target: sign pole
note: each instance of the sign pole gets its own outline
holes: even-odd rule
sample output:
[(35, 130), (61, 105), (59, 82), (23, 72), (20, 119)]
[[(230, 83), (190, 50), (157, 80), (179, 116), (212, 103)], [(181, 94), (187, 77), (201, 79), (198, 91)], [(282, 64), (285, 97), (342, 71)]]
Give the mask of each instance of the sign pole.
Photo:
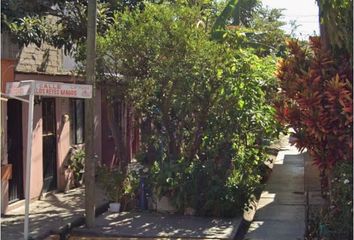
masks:
[(29, 98), (28, 122), (27, 137), (27, 143), (26, 164), (26, 171), (25, 192), (25, 208), (24, 229), (24, 239), (27, 240), (29, 239), (29, 214), (30, 192), (30, 182), (32, 154), (32, 140), (33, 124), (33, 120), (34, 98), (34, 82), (31, 82)]

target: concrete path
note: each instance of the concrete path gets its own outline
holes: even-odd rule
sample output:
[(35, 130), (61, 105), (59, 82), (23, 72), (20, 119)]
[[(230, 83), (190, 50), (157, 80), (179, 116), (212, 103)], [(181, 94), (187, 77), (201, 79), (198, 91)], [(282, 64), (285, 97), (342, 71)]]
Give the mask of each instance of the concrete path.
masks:
[(297, 240), (304, 239), (305, 229), (305, 205), (304, 182), (304, 158), (303, 154), (299, 153), (295, 147), (291, 147), (288, 143), (287, 146), (282, 148), (273, 164), (273, 170), (264, 191), (262, 193), (257, 208), (255, 217), (246, 235), (245, 239), (250, 240)]
[(96, 227), (92, 229), (88, 229), (81, 227), (72, 231), (72, 235), (70, 239), (81, 239), (73, 236), (82, 236), (89, 237), (98, 236), (102, 239), (111, 238), (118, 239), (125, 237), (130, 239), (141, 238), (151, 238), (158, 239), (163, 238), (172, 239), (170, 238), (177, 239), (233, 239), (236, 233), (238, 227), (243, 217), (241, 217), (230, 219), (221, 219), (200, 217), (166, 214), (161, 214), (153, 212), (134, 212), (110, 213), (108, 212), (96, 218)]
[[(52, 232), (57, 232), (71, 223), (80, 220), (84, 215), (84, 188), (78, 188), (70, 190), (66, 193), (49, 194), (42, 200), (31, 202), (30, 207), (30, 236), (34, 239), (41, 239), (47, 236)], [(1, 240), (19, 240), (23, 239), (24, 215), (24, 207), (23, 205), (11, 211), (1, 217)], [(103, 205), (105, 201), (102, 198), (102, 192), (98, 190), (96, 193), (96, 206)]]

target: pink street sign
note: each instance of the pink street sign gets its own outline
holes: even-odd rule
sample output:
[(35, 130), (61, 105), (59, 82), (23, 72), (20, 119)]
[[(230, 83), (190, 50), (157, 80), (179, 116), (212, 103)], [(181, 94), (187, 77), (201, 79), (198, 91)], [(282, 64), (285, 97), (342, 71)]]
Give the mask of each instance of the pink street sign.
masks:
[(92, 98), (92, 86), (90, 85), (76, 84), (70, 84), (55, 82), (41, 82), (39, 81), (35, 83), (34, 95), (35, 95), (58, 97), (82, 98)]
[(23, 96), (31, 94), (30, 87), (32, 82), (34, 82), (34, 95), (46, 96), (57, 97), (82, 98), (92, 98), (92, 85), (76, 84), (70, 84), (58, 82), (52, 82), (34, 81), (30, 80), (32, 81), (12, 82), (6, 84), (6, 94), (13, 96)]

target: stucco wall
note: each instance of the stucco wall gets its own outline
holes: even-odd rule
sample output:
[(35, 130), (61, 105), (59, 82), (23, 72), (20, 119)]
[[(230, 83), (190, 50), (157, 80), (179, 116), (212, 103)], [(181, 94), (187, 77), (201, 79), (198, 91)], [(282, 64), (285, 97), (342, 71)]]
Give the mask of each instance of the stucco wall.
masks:
[(69, 103), (69, 98), (56, 98), (56, 118), (57, 124), (56, 122), (57, 129), (56, 127), (57, 141), (57, 181), (59, 190), (64, 190), (65, 186), (65, 160), (69, 157), (70, 145), (70, 117), (66, 122), (63, 118), (65, 114), (70, 114)]
[[(30, 198), (35, 198), (40, 196), (42, 190), (43, 184), (43, 157), (42, 150), (43, 146), (42, 135), (42, 105), (38, 104), (34, 106), (33, 121), (33, 126), (32, 149), (32, 157), (30, 185)], [(27, 176), (25, 173), (26, 169), (26, 162), (27, 140), (28, 118), (28, 104), (22, 104), (23, 111), (22, 112), (23, 134), (23, 158), (24, 162), (23, 165), (24, 167), (23, 176)], [(26, 182), (26, 178), (24, 177), (24, 187)]]

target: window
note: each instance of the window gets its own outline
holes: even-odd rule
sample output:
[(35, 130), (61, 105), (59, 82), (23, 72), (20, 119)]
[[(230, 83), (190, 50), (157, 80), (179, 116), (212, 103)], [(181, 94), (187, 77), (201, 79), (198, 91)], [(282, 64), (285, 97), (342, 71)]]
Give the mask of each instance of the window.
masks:
[(84, 143), (84, 100), (82, 99), (71, 99), (70, 101), (71, 115), (70, 127), (71, 137), (71, 144), (80, 144)]

